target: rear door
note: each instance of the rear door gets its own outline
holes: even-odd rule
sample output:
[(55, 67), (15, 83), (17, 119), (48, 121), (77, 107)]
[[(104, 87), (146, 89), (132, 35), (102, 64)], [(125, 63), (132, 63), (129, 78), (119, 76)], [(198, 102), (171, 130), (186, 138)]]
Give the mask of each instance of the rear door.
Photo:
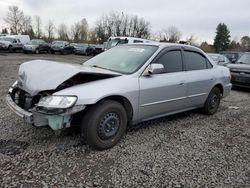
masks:
[(183, 108), (187, 90), (186, 80), (185, 76), (185, 72), (183, 72), (183, 62), (182, 53), (180, 48), (171, 48), (160, 53), (158, 57), (152, 63), (158, 63), (164, 65), (164, 72), (159, 74), (153, 74), (149, 76), (141, 76), (139, 79), (140, 86), (139, 109), (140, 118), (144, 120), (147, 119), (158, 116), (175, 111), (181, 110)]
[(184, 58), (186, 74), (187, 92), (187, 97), (185, 103), (185, 108), (196, 107), (201, 106), (204, 104), (207, 97), (209, 93), (211, 88), (215, 82), (215, 78), (214, 71), (211, 64), (207, 58), (202, 54), (197, 51), (188, 50), (184, 50)]

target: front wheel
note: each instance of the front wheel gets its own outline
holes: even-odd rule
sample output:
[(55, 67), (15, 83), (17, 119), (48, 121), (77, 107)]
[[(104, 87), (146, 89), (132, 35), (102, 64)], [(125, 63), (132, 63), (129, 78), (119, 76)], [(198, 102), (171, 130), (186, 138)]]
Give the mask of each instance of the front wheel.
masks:
[(219, 88), (218, 87), (214, 87), (210, 92), (206, 101), (203, 108), (203, 112), (208, 115), (212, 115), (217, 112), (218, 109), (220, 104), (221, 96), (221, 92)]
[(119, 103), (115, 101), (109, 100), (104, 100), (89, 109), (85, 115), (82, 121), (81, 129), (81, 133), (82, 137), (87, 144), (92, 147), (98, 150), (102, 150), (110, 148), (117, 144), (124, 134), (127, 127), (127, 114), (123, 106)]

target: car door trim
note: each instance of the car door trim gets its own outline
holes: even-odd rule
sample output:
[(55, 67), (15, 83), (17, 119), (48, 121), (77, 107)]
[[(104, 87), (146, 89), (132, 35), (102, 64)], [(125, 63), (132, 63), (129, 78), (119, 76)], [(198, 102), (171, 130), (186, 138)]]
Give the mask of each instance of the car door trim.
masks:
[(140, 105), (142, 107), (154, 105), (159, 104), (170, 102), (176, 101), (178, 100), (182, 100), (184, 99), (197, 97), (207, 95), (207, 93), (199, 93), (201, 94), (197, 94), (184, 97), (175, 98), (166, 100), (160, 101), (149, 103), (144, 104)]

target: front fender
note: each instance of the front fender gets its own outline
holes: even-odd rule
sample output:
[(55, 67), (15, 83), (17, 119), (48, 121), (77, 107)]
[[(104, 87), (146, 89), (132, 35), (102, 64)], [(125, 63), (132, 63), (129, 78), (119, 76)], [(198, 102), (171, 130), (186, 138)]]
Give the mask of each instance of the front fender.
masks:
[(78, 97), (78, 99), (76, 105), (86, 105), (95, 104), (99, 101), (105, 98), (113, 96), (120, 96), (125, 98), (131, 103), (133, 110), (134, 114), (134, 118), (136, 118), (138, 114), (138, 108), (139, 88), (138, 77), (136, 77), (124, 75), (125, 76), (121, 76), (107, 79), (90, 82), (78, 85), (65, 89), (64, 89), (53, 94), (54, 95), (74, 95)]

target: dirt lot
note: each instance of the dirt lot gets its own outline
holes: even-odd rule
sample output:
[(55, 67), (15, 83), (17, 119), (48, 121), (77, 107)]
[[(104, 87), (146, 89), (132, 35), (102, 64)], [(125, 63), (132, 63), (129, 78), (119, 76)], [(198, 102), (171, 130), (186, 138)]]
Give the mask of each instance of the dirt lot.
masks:
[(115, 147), (106, 151), (94, 151), (80, 144), (79, 130), (67, 130), (59, 137), (55, 137), (52, 130), (48, 128), (37, 128), (24, 124), (22, 120), (7, 108), (4, 98), (9, 86), (15, 81), (20, 63), (34, 59), (46, 59), (74, 63), (84, 62), (87, 58), (83, 56), (67, 55), (31, 55), (0, 53), (0, 176), (0, 187), (250, 187), (250, 90), (233, 90), (228, 98), (223, 99), (219, 112), (212, 116), (203, 115), (196, 111), (189, 112), (144, 123), (129, 131), (124, 139)]

